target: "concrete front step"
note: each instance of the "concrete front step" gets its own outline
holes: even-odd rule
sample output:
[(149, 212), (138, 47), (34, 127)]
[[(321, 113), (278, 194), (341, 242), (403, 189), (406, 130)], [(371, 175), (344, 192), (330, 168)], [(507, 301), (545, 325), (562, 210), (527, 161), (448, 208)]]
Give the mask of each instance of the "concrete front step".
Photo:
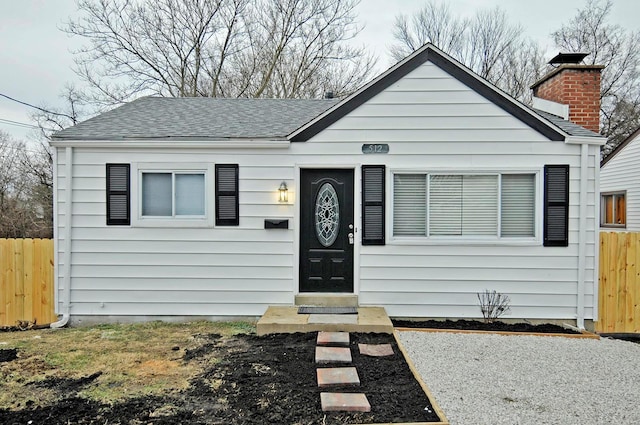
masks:
[(304, 294), (299, 294), (295, 296), (295, 305), (302, 306), (311, 306), (334, 307), (358, 307), (358, 296), (353, 294), (329, 293), (306, 293)]
[(371, 407), (365, 394), (359, 393), (329, 393), (323, 392), (321, 395), (321, 402), (322, 410), (326, 412), (333, 411), (369, 412), (371, 411)]
[(331, 319), (318, 322), (317, 317), (312, 319), (310, 314), (297, 314), (298, 306), (271, 306), (259, 320), (256, 327), (258, 335), (278, 333), (313, 332), (321, 331), (342, 332), (383, 333), (393, 333), (393, 324), (382, 307), (358, 307), (358, 315), (337, 315)]
[(358, 316), (354, 314), (309, 314), (308, 324), (358, 324)]

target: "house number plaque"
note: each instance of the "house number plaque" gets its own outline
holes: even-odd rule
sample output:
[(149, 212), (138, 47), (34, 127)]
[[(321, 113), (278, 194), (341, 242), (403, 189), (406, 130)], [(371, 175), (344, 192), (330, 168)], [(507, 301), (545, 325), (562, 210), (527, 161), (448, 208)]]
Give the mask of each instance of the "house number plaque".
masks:
[(367, 154), (385, 154), (389, 152), (389, 145), (387, 144), (363, 144), (362, 147), (362, 153)]

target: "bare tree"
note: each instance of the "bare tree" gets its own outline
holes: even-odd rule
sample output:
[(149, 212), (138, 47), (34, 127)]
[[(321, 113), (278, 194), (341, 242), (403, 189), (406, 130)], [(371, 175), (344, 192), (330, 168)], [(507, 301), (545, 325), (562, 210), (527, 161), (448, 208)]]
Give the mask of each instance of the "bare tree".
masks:
[(83, 110), (82, 94), (73, 87), (66, 87), (63, 96), (65, 106), (61, 108), (35, 107), (36, 111), (32, 116), (39, 128), (38, 143), (27, 143), (11, 139), (8, 134), (0, 132), (0, 237), (20, 238), (29, 237), (51, 238), (53, 234), (53, 152), (48, 143), (52, 133), (75, 124), (81, 119)]
[(20, 238), (29, 237), (48, 238), (52, 237), (52, 188), (51, 157), (47, 147), (43, 144), (38, 147), (30, 147), (21, 142), (13, 140), (6, 133), (0, 132), (0, 238)]
[(400, 61), (427, 42), (430, 42), (451, 55), (459, 59), (463, 58), (466, 45), (466, 29), (469, 25), (469, 20), (452, 15), (448, 4), (430, 1), (421, 9), (412, 16), (401, 14), (396, 16), (393, 31), (393, 35), (396, 42), (390, 49), (390, 54), (396, 61)]
[(528, 85), (540, 77), (544, 62), (542, 49), (533, 41), (525, 37), (522, 26), (509, 24), (506, 13), (499, 8), (478, 11), (473, 17), (466, 19), (453, 15), (446, 3), (439, 3), (431, 0), (411, 18), (401, 14), (397, 17), (394, 26), (394, 37), (397, 43), (390, 48), (391, 55), (398, 60), (402, 58), (425, 43), (430, 42), (467, 66), (484, 78), (518, 99), (529, 103), (531, 96)]
[(612, 0), (587, 0), (585, 6), (566, 24), (552, 34), (556, 45), (566, 51), (591, 53), (585, 60), (589, 63), (605, 65), (602, 75), (601, 88), (601, 133), (610, 139), (602, 150), (603, 159), (623, 140), (640, 126), (640, 49), (640, 32), (630, 32), (617, 25), (607, 22), (613, 6)]
[(358, 32), (354, 11), (357, 0), (79, 0), (78, 5), (82, 16), (68, 24), (66, 31), (87, 40), (90, 44), (76, 53), (76, 69), (81, 78), (89, 84), (93, 102), (104, 105), (121, 103), (144, 94), (179, 97), (190, 96), (256, 97), (316, 97), (329, 90), (342, 94), (355, 90), (371, 76), (374, 60), (361, 48), (353, 48), (348, 43)]
[(39, 129), (39, 135), (42, 141), (51, 141), (51, 136), (54, 132), (59, 131), (76, 124), (89, 115), (89, 111), (86, 111), (85, 96), (83, 92), (72, 85), (66, 85), (60, 95), (63, 101), (63, 106), (59, 107), (54, 107), (45, 105), (36, 108), (35, 112), (31, 116), (32, 120), (35, 122)]

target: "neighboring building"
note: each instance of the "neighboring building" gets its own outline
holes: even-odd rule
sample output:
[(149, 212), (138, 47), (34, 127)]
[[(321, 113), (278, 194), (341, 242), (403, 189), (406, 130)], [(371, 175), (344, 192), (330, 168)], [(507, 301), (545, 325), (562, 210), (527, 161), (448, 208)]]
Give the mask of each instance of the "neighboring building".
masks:
[[(566, 109), (548, 101), (536, 106), (553, 112), (534, 111), (499, 90), (429, 43), (350, 96), (341, 100), (278, 100), (268, 99), (142, 98), (54, 135), (55, 160), (56, 278), (57, 310), (66, 319), (121, 320), (175, 316), (260, 316), (269, 305), (292, 305), (299, 293), (318, 292), (330, 295), (355, 294), (360, 304), (385, 306), (389, 315), (399, 317), (481, 317), (476, 294), (489, 288), (511, 297), (511, 318), (573, 321), (580, 326), (597, 316), (597, 224), (599, 149), (605, 138), (561, 117)], [(567, 73), (584, 72), (595, 82), (601, 67), (565, 64), (535, 85), (539, 94)], [(582, 84), (585, 90), (600, 91), (595, 84)]]
[(600, 179), (600, 226), (605, 230), (640, 231), (640, 127), (613, 150), (608, 157), (601, 162)]

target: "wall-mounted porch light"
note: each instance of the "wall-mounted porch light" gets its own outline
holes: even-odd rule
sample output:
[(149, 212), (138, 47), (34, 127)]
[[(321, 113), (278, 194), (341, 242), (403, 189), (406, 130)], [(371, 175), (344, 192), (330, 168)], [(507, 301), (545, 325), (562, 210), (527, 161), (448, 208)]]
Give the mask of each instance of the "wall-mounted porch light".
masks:
[(288, 202), (288, 189), (286, 183), (283, 181), (280, 186), (278, 190), (279, 190), (279, 202), (283, 203)]

